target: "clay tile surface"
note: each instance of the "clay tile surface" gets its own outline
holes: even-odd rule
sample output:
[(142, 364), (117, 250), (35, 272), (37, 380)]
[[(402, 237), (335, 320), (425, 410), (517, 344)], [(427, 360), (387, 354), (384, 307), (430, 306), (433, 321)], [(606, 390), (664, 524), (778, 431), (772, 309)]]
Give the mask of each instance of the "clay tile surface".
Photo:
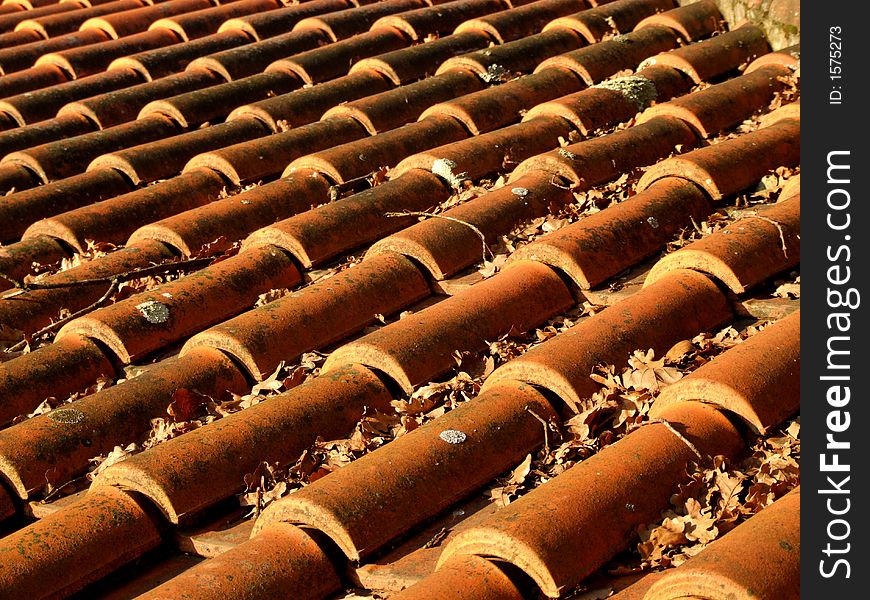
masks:
[(650, 272), (647, 281), (651, 283), (673, 269), (689, 268), (708, 273), (726, 285), (734, 292), (739, 294), (780, 272), (800, 263), (800, 194), (763, 210), (759, 210), (757, 216), (741, 219), (716, 234), (695, 242), (661, 259)]
[[(713, 361), (704, 365), (660, 395), (652, 410), (654, 415), (659, 415), (671, 405), (690, 400), (705, 402), (735, 414), (748, 422), (755, 431), (764, 432), (798, 410), (800, 394), (799, 380), (800, 360), (800, 311), (796, 311), (764, 329), (760, 334), (729, 350)], [(772, 389), (778, 390), (776, 394), (769, 394)]]
[(629, 32), (645, 18), (651, 15), (674, 8), (674, 0), (644, 0), (640, 1), (624, 0), (605, 3), (598, 7), (587, 10), (554, 20), (547, 25), (547, 29), (561, 27), (572, 29), (579, 33), (591, 44), (611, 35)]
[(449, 33), (469, 19), (503, 11), (510, 8), (510, 3), (505, 0), (456, 0), (451, 2), (436, 3), (432, 6), (403, 12), (399, 14), (380, 18), (373, 26), (389, 26), (394, 27), (402, 31), (415, 41), (423, 40), (428, 34), (439, 33)]
[(237, 359), (257, 381), (261, 381), (274, 371), (281, 361), (300, 356), (303, 352), (324, 347), (362, 329), (374, 320), (377, 314), (390, 315), (430, 295), (428, 283), (419, 270), (409, 259), (397, 254), (385, 254), (367, 260), (327, 280), (314, 283), (273, 303), (254, 309), (194, 336), (185, 345), (183, 353), (201, 345), (219, 348)]
[(263, 530), (261, 536), (200, 564), (141, 596), (144, 600), (171, 600), (181, 597), (199, 600), (219, 600), (228, 596), (246, 600), (253, 600), (264, 597), (279, 597), (293, 589), (293, 597), (302, 600), (318, 600), (341, 590), (341, 582), (334, 566), (322, 546), (321, 536), (290, 524), (277, 523)]
[[(585, 594), (639, 600), (711, 596), (760, 589), (765, 597), (796, 597), (798, 553), (800, 302), (800, 36), (783, 41), (751, 12), (744, 23), (714, 0), (6, 0), (0, 14), (0, 597), (242, 599), (372, 597), (405, 599), (577, 598)], [(741, 472), (735, 509), (695, 536), (663, 544), (663, 532), (704, 504), (711, 466), (725, 476)], [(787, 467), (762, 473), (755, 452), (776, 439)], [(776, 479), (765, 495), (754, 491), (761, 475)]]
[(325, 370), (349, 363), (365, 364), (390, 376), (401, 388), (409, 393), (416, 387), (450, 368), (454, 351), (472, 351), (510, 331), (524, 331), (565, 309), (573, 303), (569, 290), (555, 272), (543, 265), (529, 262), (521, 264), (410, 317), (344, 345), (330, 355), (324, 366)]
[[(554, 411), (542, 394), (531, 387), (515, 382), (505, 382), (474, 401), (411, 433), (387, 447), (380, 455), (372, 454), (343, 468), (339, 477), (327, 477), (269, 507), (257, 521), (254, 534), (276, 522), (288, 521), (312, 526), (327, 534), (350, 559), (356, 560), (371, 553), (425, 516), (432, 515), (515, 462), (541, 443), (541, 422), (530, 413), (546, 421), (555, 417)], [(478, 468), (465, 468), (472, 461)]]
[(228, 18), (280, 8), (281, 4), (276, 0), (238, 0), (228, 4), (207, 8), (160, 19), (150, 25), (148, 29), (165, 28), (174, 32), (184, 41), (189, 41), (209, 35), (217, 32), (221, 24)]
[(800, 162), (800, 122), (792, 119), (787, 119), (747, 134), (661, 161), (645, 172), (638, 185), (639, 189), (645, 189), (655, 181), (664, 177), (680, 177), (691, 181), (706, 191), (713, 200), (718, 200), (742, 190), (756, 182), (767, 172), (781, 166), (793, 166)]
[[(612, 553), (624, 547), (634, 528), (656, 514), (659, 507), (664, 505), (687, 463), (697, 458), (686, 438), (705, 455), (716, 454), (733, 456), (742, 449), (742, 440), (737, 430), (726, 417), (714, 409), (696, 403), (667, 411), (668, 422), (681, 433), (682, 439), (661, 424), (652, 424), (636, 431), (498, 512), (483, 524), (461, 533), (445, 548), (440, 560), (440, 565), (459, 555), (482, 553), (516, 566), (533, 579), (548, 598), (558, 598), (563, 589), (574, 584), (603, 564)], [(644, 489), (643, 496), (637, 496), (636, 489)]]
[[(562, 336), (558, 336), (497, 369), (486, 381), (484, 389), (504, 380), (517, 380), (542, 386), (551, 391), (569, 406), (575, 407), (594, 390), (594, 381), (588, 377), (594, 364), (603, 360), (613, 360), (629, 352), (631, 347), (653, 348), (663, 352), (677, 342), (729, 320), (732, 310), (724, 295), (711, 279), (694, 271), (682, 270), (673, 272), (656, 283), (659, 287), (653, 294), (651, 285), (615, 306), (607, 308), (598, 315)], [(645, 322), (657, 322), (656, 328), (646, 327)]]
[(774, 597), (786, 600), (800, 598), (800, 488), (799, 486), (710, 546), (680, 568), (668, 572), (652, 585), (643, 598), (647, 600), (671, 600), (689, 595), (713, 597), (724, 594), (737, 598), (751, 598)]
[(277, 36), (291, 30), (296, 23), (307, 17), (329, 13), (351, 8), (354, 4), (351, 0), (310, 0), (307, 2), (301, 3), (247, 16), (228, 19), (221, 24), (219, 31), (237, 30), (246, 33), (258, 41)]
[[(387, 389), (374, 373), (362, 366), (351, 365), (330, 373), (329, 377), (317, 378), (290, 391), (199, 430), (193, 435), (183, 436), (106, 470), (95, 481), (95, 489), (104, 486), (115, 486), (137, 491), (154, 500), (172, 522), (177, 523), (190, 513), (228, 497), (244, 485), (244, 475), (253, 471), (261, 460), (273, 461), (297, 456), (319, 436), (338, 437), (349, 434), (366, 410), (385, 409), (389, 404), (391, 397)], [(258, 456), (248, 455), (253, 462), (240, 461), (238, 457), (246, 455), (245, 448), (254, 444), (261, 449)], [(195, 455), (198, 461), (194, 464), (178, 458)]]

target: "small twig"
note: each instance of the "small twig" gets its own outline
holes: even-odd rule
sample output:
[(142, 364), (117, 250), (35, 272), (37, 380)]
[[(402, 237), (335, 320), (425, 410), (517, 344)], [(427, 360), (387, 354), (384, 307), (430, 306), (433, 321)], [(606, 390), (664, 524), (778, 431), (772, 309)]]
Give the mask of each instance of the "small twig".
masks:
[(678, 431), (667, 421), (663, 419), (651, 419), (643, 425), (647, 425), (655, 423), (661, 424), (685, 444), (697, 456), (700, 461), (704, 458), (695, 445)]
[(528, 412), (542, 424), (544, 428), (544, 447), (545, 457), (550, 454), (549, 439), (548, 431), (549, 427), (546, 421), (527, 406), (526, 411)]
[(757, 214), (753, 217), (764, 221), (770, 223), (776, 227), (780, 237), (781, 244), (781, 248), (785, 258), (788, 258), (787, 251), (786, 242), (783, 230), (781, 225), (777, 222), (772, 219)]
[(448, 531), (446, 527), (442, 528), (437, 532), (424, 544), (423, 548), (432, 548), (440, 544), (448, 535)]
[[(36, 339), (44, 335), (55, 331), (68, 322), (92, 311), (99, 307), (113, 295), (118, 291), (119, 281), (115, 279), (111, 281), (111, 285), (103, 295), (98, 300), (86, 307), (52, 323), (34, 333), (30, 339)], [(10, 353), (24, 348), (28, 342), (25, 339), (6, 349)]]
[[(208, 266), (216, 257), (201, 257), (168, 263), (163, 263), (135, 269), (111, 276), (98, 278), (71, 280), (64, 282), (20, 282), (0, 273), (0, 277), (9, 281), (22, 293), (38, 290), (44, 290), (110, 284), (114, 282), (118, 284), (156, 274), (166, 274), (182, 270), (188, 267)], [(7, 298), (13, 297), (18, 294), (10, 294)]]
[(690, 216), (690, 220), (692, 224), (693, 227), (697, 233), (703, 235), (703, 232), (695, 220), (694, 217)]
[(487, 261), (487, 254), (491, 258), (495, 258), (488, 246), (485, 235), (481, 230), (474, 225), (456, 218), (440, 214), (435, 214), (426, 212), (414, 211), (404, 211), (402, 212), (387, 212), (384, 216), (391, 217), (395, 217), (414, 216), (426, 218), (437, 218), (446, 220), (463, 225), (471, 229), (481, 239), (483, 250), (483, 259)]

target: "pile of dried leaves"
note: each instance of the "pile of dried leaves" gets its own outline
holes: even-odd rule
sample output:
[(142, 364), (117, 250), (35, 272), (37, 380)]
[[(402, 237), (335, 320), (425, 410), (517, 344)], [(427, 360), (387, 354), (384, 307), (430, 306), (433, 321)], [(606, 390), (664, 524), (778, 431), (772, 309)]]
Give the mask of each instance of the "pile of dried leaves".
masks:
[(703, 549), (706, 545), (735, 527), (747, 518), (768, 506), (799, 484), (800, 472), (800, 419), (786, 423), (774, 434), (756, 439), (749, 457), (735, 464), (720, 456), (705, 462), (691, 465), (688, 482), (681, 485), (671, 499), (671, 508), (664, 512), (660, 522), (642, 527), (638, 531), (640, 542), (637, 546), (640, 561), (634, 568), (644, 569), (678, 566)]
[(530, 455), (511, 472), (495, 482), (486, 492), (492, 500), (502, 505), (507, 504), (596, 453), (647, 422), (650, 406), (662, 387), (671, 384), (723, 352), (758, 332), (763, 327), (751, 326), (741, 331), (729, 326), (713, 334), (703, 333), (692, 339), (677, 343), (662, 359), (656, 359), (652, 351), (636, 351), (629, 357), (627, 365), (618, 370), (614, 365), (600, 365), (590, 376), (602, 387), (586, 400), (581, 411), (564, 423), (563, 432), (552, 426), (548, 429), (548, 439), (544, 449)]

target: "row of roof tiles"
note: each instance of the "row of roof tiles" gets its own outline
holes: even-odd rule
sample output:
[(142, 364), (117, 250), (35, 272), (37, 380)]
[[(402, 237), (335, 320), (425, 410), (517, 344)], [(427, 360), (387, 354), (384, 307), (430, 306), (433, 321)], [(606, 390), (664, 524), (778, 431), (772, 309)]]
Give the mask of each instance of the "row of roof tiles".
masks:
[[(139, 436), (182, 387), (217, 397), (226, 390), (242, 393), (280, 360), (345, 339), (380, 315), (400, 310), (431, 294), (427, 280), (448, 277), (481, 259), (481, 246), (518, 225), (572, 199), (567, 188), (588, 188), (650, 163), (738, 123), (769, 103), (794, 60), (791, 53), (760, 60), (747, 75), (667, 103), (701, 80), (715, 78), (767, 50), (762, 36), (749, 27), (658, 56), (635, 78), (602, 88), (583, 88), (679, 44), (677, 36), (702, 37), (716, 29), (716, 11), (709, 2), (655, 17), (634, 34), (563, 55), (566, 43), (580, 46), (577, 27), (600, 23), (608, 5), (554, 25), (579, 3), (540, 2), (502, 13), (503, 19), (468, 17), (484, 3), (456, 2), (457, 34), (360, 63), (345, 77), (335, 64), (368, 44), (373, 55), (388, 49), (379, 39), (407, 40), (392, 33), (366, 37), (310, 64), (326, 69), (321, 81), (292, 59), (288, 72), (318, 85), (264, 101), (270, 118), (296, 114), (291, 108), (318, 99), (317, 111), (357, 94), (361, 99), (318, 122), (270, 135), (268, 120), (239, 118), (182, 135), (164, 148), (137, 147), (82, 175), (59, 174), (59, 183), (93, 185), (92, 173), (114, 174), (120, 200), (57, 223), (10, 246), (32, 260), (63, 241), (81, 249), (88, 231), (132, 242), (125, 248), (55, 276), (56, 281), (111, 276), (182, 253), (194, 253), (206, 240), (248, 237), (239, 255), (66, 324), (55, 343), (2, 365), (15, 403), (8, 414), (26, 412), (48, 394), (68, 393), (114, 371), (114, 362), (132, 362), (247, 308), (264, 290), (301, 284), (303, 271), (407, 226), (413, 218), (383, 217), (383, 212), (424, 210), (448, 196), (459, 172), (475, 180), (502, 169), (507, 145), (517, 166), (508, 185), (448, 212), (395, 234), (372, 247), (363, 262), (337, 276), (206, 331), (188, 341), (180, 356), (162, 361), (141, 376), (0, 432), (0, 469), (23, 499), (43, 488), (47, 472), (57, 483), (82, 470), (91, 456)], [(320, 435), (341, 437), (369, 407), (387, 403), (392, 395), (377, 371), (406, 393), (450, 369), (454, 350), (472, 350), (508, 331), (530, 329), (576, 302), (560, 271), (583, 288), (594, 286), (662, 247), (678, 229), (777, 166), (797, 165), (799, 125), (794, 112), (784, 108), (761, 131), (664, 161), (647, 173), (636, 198), (601, 212), (598, 223), (587, 219), (527, 247), (502, 274), (333, 352), (321, 376), (300, 389), (153, 448), (103, 472), (88, 497), (13, 535), (21, 544), (48, 535), (29, 567), (10, 562), (7, 584), (38, 595), (75, 589), (160, 543), (164, 519), (177, 523), (235, 492), (251, 466), (243, 449), (255, 439), (265, 458), (286, 454), (287, 428), (298, 429), (297, 454)], [(464, 410), (446, 414), (419, 436), (401, 439), (326, 480), (343, 492), (323, 497), (371, 509), (322, 507), (280, 517), (285, 501), (257, 521), (258, 535), (221, 559), (210, 560), (155, 595), (209, 582), (202, 594), (242, 593), (246, 586), (298, 586), (317, 598), (341, 585), (320, 534), (277, 523), (309, 514), (349, 559), (361, 558), (502, 472), (540, 443), (540, 422), (518, 407), (523, 403), (557, 422), (559, 409), (588, 393), (588, 374), (596, 361), (615, 361), (637, 347), (667, 348), (657, 329), (667, 297), (700, 311), (696, 322), (674, 308), (671, 335), (684, 338), (732, 318), (723, 295), (707, 278), (682, 269), (706, 271), (739, 293), (798, 263), (799, 194), (771, 216), (734, 224), (742, 245), (735, 255), (728, 232), (658, 263), (647, 289), (622, 309), (643, 311), (649, 295), (653, 312), (632, 322), (635, 333), (578, 361), (578, 355), (625, 328), (592, 318), (584, 329), (559, 336), (564, 351), (529, 353), (494, 372), (481, 395)], [(188, 96), (165, 109), (175, 129), (222, 116), (272, 84), (265, 76), (207, 97)], [(389, 506), (378, 503), (378, 490), (354, 500), (350, 481), (401, 457), (404, 444), (429, 448), (443, 460), (397, 468)], [(747, 392), (711, 400), (763, 430), (795, 410), (794, 393), (767, 411)], [(27, 291), (50, 312), (12, 317), (35, 331), (60, 306), (89, 305), (104, 289)], [(652, 81), (659, 102), (634, 127), (557, 150), (559, 138), (624, 121), (653, 99), (637, 92), (649, 88)], [(693, 408), (666, 421), (719, 431), (724, 453), (741, 445), (716, 410)], [(338, 184), (350, 184), (385, 164), (397, 166), (388, 182), (312, 211)], [(226, 183), (221, 163), (197, 145), (197, 134), (236, 172), (237, 183), (282, 174), (279, 180), (225, 200), (215, 200)], [(611, 22), (629, 30), (660, 2), (613, 2)], [(550, 595), (564, 589), (555, 566), (519, 565)], [(619, 256), (598, 237), (618, 224), (641, 241)], [(439, 430), (485, 432), (487, 444), (445, 446)], [(164, 164), (176, 169), (189, 157), (196, 166), (169, 180), (131, 193), (128, 181), (162, 179)], [(152, 226), (154, 206), (190, 198), (192, 210)], [(480, 80), (496, 75), (493, 64), (534, 74), (482, 91)], [(474, 557), (453, 559), (436, 577), (470, 566), (498, 577), (490, 562)], [(244, 156), (267, 156), (273, 170), (240, 176)], [(183, 106), (215, 105), (215, 99), (228, 100), (212, 115), (187, 122)], [(384, 14), (355, 9), (330, 24), (327, 31)], [(584, 264), (596, 246), (615, 263), (592, 274)], [(468, 452), (489, 452), (480, 473), (453, 473), (472, 456)], [(397, 517), (392, 530), (371, 531), (371, 519), (382, 509)], [(425, 506), (401, 481), (433, 481)], [(443, 67), (417, 85), (409, 82), (436, 69), (407, 66), (421, 54)], [(670, 428), (651, 435), (659, 444), (688, 446)], [(779, 382), (794, 383), (794, 354), (785, 353)], [(474, 34), (480, 30), (504, 45), (477, 52)], [(77, 554), (92, 557), (89, 573), (64, 568)], [(253, 573), (239, 574), (237, 558), (258, 557)], [(770, 258), (768, 263), (740, 262), (748, 251)], [(88, 527), (110, 513), (117, 526)], [(76, 367), (77, 377), (63, 379), (58, 369)], [(294, 211), (302, 214), (248, 235)], [(561, 400), (555, 404), (536, 389), (548, 390)], [(139, 177), (149, 163), (159, 172)], [(794, 324), (785, 337), (794, 349)], [(397, 117), (392, 108), (413, 104)], [(84, 526), (77, 540), (66, 534)], [(734, 93), (747, 99), (735, 108)], [(637, 222), (633, 209), (650, 218)], [(510, 125), (525, 110), (524, 123)]]

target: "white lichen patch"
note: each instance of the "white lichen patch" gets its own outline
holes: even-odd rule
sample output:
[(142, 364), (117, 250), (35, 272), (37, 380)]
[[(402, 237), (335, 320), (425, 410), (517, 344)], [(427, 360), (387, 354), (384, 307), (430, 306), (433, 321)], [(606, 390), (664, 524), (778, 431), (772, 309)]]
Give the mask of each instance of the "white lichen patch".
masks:
[(638, 76), (627, 76), (614, 78), (600, 83), (594, 86), (595, 88), (606, 89), (616, 91), (622, 94), (637, 105), (639, 112), (648, 107), (657, 98), (657, 91), (655, 85), (651, 80)]
[(453, 173), (457, 166), (456, 162), (452, 160), (444, 158), (445, 159), (436, 159), (433, 163), (431, 169), (432, 173), (446, 181), (453, 189), (459, 189), (462, 183), (467, 177), (466, 172), (457, 173)]
[(169, 306), (156, 301), (147, 301), (136, 306), (137, 309), (148, 322), (152, 324), (162, 324), (169, 320), (170, 314)]
[(525, 197), (529, 194), (529, 190), (525, 188), (519, 187), (514, 187), (516, 188), (512, 188), (511, 192), (515, 195), (519, 197)]
[(439, 435), (440, 439), (448, 443), (453, 444), (460, 444), (466, 441), (467, 436), (463, 431), (449, 429), (442, 431)]
[(77, 424), (82, 422), (85, 418), (85, 414), (81, 410), (70, 408), (59, 408), (47, 414), (48, 418), (56, 422), (64, 424)]
[(653, 229), (657, 229), (659, 227), (659, 223), (655, 217), (651, 216), (646, 219), (649, 224)]

